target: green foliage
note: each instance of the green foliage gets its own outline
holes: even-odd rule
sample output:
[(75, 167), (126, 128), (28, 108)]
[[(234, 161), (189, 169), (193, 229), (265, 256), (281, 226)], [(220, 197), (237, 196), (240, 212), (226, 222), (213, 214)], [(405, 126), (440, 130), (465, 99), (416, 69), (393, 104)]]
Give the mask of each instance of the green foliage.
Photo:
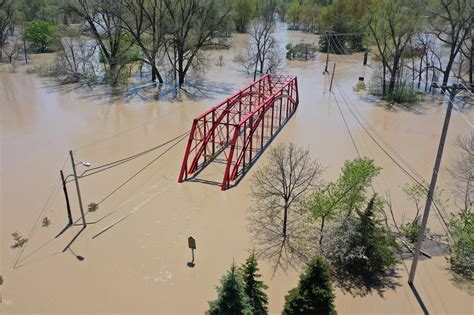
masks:
[(254, 1), (250, 0), (237, 0), (233, 2), (233, 11), (232, 15), (235, 25), (237, 32), (244, 33), (247, 31), (247, 27), (255, 13), (256, 8)]
[(330, 278), (330, 271), (326, 262), (320, 257), (315, 257), (308, 265), (305, 271), (300, 275), (300, 279), (297, 287), (289, 291), (289, 292), (285, 297), (285, 304), (282, 314), (288, 315), (305, 314), (316, 314), (320, 315), (331, 314), (337, 314), (334, 305), (334, 295)]
[(35, 20), (27, 24), (23, 34), (25, 40), (29, 42), (32, 48), (35, 52), (43, 53), (49, 51), (51, 51), (53, 44), (57, 43), (58, 38), (57, 35), (57, 27), (49, 22), (39, 20)]
[(11, 247), (13, 249), (19, 248), (24, 246), (28, 239), (23, 237), (20, 233), (16, 232), (15, 232), (11, 234), (15, 242)]
[(371, 184), (373, 180), (379, 173), (381, 168), (375, 165), (374, 161), (367, 158), (358, 158), (350, 161), (346, 161), (343, 168), (340, 176), (337, 181), (327, 184), (323, 189), (314, 191), (305, 203), (306, 208), (311, 214), (314, 219), (320, 223), (320, 237), (319, 244), (321, 245), (323, 241), (325, 225), (329, 222), (338, 219), (351, 216), (355, 210), (358, 213), (367, 202), (366, 191)]
[[(374, 1), (372, 0), (336, 0), (329, 6), (321, 9), (321, 13), (318, 20), (321, 34), (319, 45), (322, 52), (328, 52), (338, 54), (344, 54), (352, 52), (360, 52), (365, 50), (365, 37), (364, 33), (366, 32), (364, 18)], [(325, 31), (347, 34), (347, 35), (330, 36), (329, 40), (326, 39)]]
[(361, 91), (366, 90), (366, 83), (365, 85), (364, 81), (358, 81), (355, 87), (354, 88), (355, 91)]
[(256, 258), (253, 251), (240, 270), (245, 287), (244, 288), (245, 293), (249, 297), (252, 308), (253, 314), (259, 315), (263, 315), (268, 313), (268, 297), (264, 291), (269, 287), (262, 281), (258, 279), (262, 276), (257, 272), (259, 271)]
[(49, 227), (50, 223), (51, 225), (51, 221), (48, 217), (44, 217), (42, 221), (42, 227)]
[(389, 103), (410, 104), (415, 103), (419, 101), (419, 96), (418, 91), (414, 87), (409, 84), (395, 84), (394, 90), (386, 94), (381, 98)]
[(18, 14), (21, 20), (26, 21), (40, 20), (49, 22), (54, 24), (60, 21), (60, 6), (63, 4), (61, 0), (14, 0), (18, 2)]
[(396, 262), (394, 255), (397, 246), (394, 237), (386, 230), (377, 217), (382, 212), (383, 200), (374, 195), (369, 201), (365, 210), (357, 216), (348, 217), (333, 225), (327, 234), (323, 246), (323, 253), (336, 271), (337, 274), (346, 274), (355, 277), (359, 277), (369, 282), (376, 279), (388, 269), (393, 266)]
[(91, 212), (96, 212), (94, 211), (98, 210), (99, 206), (97, 203), (93, 202), (91, 202), (88, 206), (88, 211)]
[(453, 216), (450, 221), (449, 225), (453, 238), (449, 245), (450, 253), (450, 260), (452, 269), (466, 277), (473, 279), (474, 277), (474, 213), (469, 209), (462, 209), (459, 213)]
[(407, 223), (401, 226), (401, 229), (404, 235), (410, 242), (415, 243), (417, 240), (419, 233), (421, 229), (421, 225), (418, 221), (418, 216), (414, 221), (410, 222)]
[(351, 215), (353, 211), (361, 208), (367, 201), (366, 193), (374, 178), (380, 173), (381, 167), (376, 166), (373, 160), (365, 157), (363, 158), (357, 158), (350, 161), (346, 161), (342, 169), (342, 174), (337, 182), (339, 192), (342, 193), (347, 192), (341, 199), (340, 204), (342, 205), (341, 210), (347, 215)]
[(288, 7), (286, 13), (286, 19), (290, 24), (291, 22), (291, 28), (294, 29), (299, 29), (300, 15), (302, 11), (302, 8), (299, 0), (293, 0), (289, 6)]
[(237, 270), (236, 266), (232, 264), (231, 268), (221, 280), (221, 286), (217, 288), (218, 298), (214, 301), (209, 302), (209, 309), (205, 314), (212, 315), (252, 315), (252, 308), (248, 296), (245, 294), (243, 281)]
[(287, 44), (286, 47), (287, 51), (286, 56), (286, 58), (291, 60), (295, 59), (304, 60), (306, 61), (310, 59), (314, 59), (315, 57), (316, 48), (315, 45), (303, 43), (301, 43), (294, 46), (291, 44)]

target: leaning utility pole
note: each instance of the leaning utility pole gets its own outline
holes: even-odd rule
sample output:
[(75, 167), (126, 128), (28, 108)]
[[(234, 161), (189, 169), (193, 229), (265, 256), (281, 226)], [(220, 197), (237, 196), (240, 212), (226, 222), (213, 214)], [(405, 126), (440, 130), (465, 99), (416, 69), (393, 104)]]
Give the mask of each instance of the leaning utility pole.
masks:
[(85, 218), (85, 216), (83, 208), (82, 200), (80, 192), (79, 184), (76, 169), (76, 165), (74, 160), (74, 156), (72, 150), (69, 151), (72, 165), (73, 173), (77, 191), (79, 204), (80, 208), (83, 225), (85, 227), (87, 226)]
[(327, 31), (326, 30), (326, 35), (327, 53), (326, 60), (325, 69), (323, 73), (323, 74), (327, 73), (329, 74), (328, 70), (329, 54), (330, 47), (329, 36), (328, 37), (329, 32)]
[(437, 154), (434, 166), (430, 185), (428, 191), (426, 203), (421, 224), (421, 226), (416, 245), (408, 281), (409, 284), (413, 284), (420, 253), (422, 243), (425, 236), (425, 232), (430, 211), (434, 192), (435, 190), (437, 179), (441, 161), (446, 139), (453, 106), (454, 98), (458, 91), (464, 89), (463, 87), (454, 84), (451, 86), (441, 86), (442, 91), (449, 91), (449, 98), (447, 110), (441, 135)]

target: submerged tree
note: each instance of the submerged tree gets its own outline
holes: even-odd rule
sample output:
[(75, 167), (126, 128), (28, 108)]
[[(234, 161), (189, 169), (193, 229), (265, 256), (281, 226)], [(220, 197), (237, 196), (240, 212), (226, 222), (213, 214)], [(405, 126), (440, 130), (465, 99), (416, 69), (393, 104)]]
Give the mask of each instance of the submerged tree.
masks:
[(158, 79), (159, 83), (163, 83), (163, 79), (158, 69), (157, 64), (160, 51), (164, 46), (164, 40), (166, 31), (165, 22), (165, 13), (163, 0), (122, 0), (124, 4), (124, 14), (118, 15), (122, 22), (122, 26), (134, 40), (136, 44), (140, 49), (142, 57), (139, 59), (151, 67), (151, 79), (153, 83)]
[(246, 294), (249, 298), (252, 309), (254, 315), (263, 315), (268, 313), (268, 298), (266, 293), (264, 291), (269, 287), (262, 281), (258, 279), (262, 276), (257, 272), (259, 271), (256, 257), (254, 251), (252, 252), (244, 264), (241, 268), (241, 272), (244, 283), (244, 290)]
[(244, 288), (244, 284), (237, 270), (236, 266), (232, 264), (231, 268), (221, 280), (221, 286), (217, 288), (218, 294), (218, 298), (214, 301), (209, 302), (209, 309), (205, 314), (212, 315), (224, 315), (228, 314), (243, 315), (249, 315), (253, 314), (249, 299), (245, 293)]
[(253, 75), (253, 79), (256, 80), (258, 74), (262, 75), (262, 74), (275, 71), (280, 65), (283, 59), (282, 54), (279, 49), (278, 44), (274, 36), (275, 29), (274, 10), (272, 4), (270, 3), (259, 9), (262, 11), (261, 16), (252, 23), (248, 32), (250, 36), (248, 44), (244, 52), (237, 55), (236, 60), (238, 62), (242, 65), (247, 73)]
[[(423, 7), (422, 2), (409, 0), (380, 0), (374, 5), (369, 14), (369, 23), (368, 25), (370, 33), (376, 45), (378, 54), (382, 62), (383, 70), (384, 74), (382, 80), (384, 95), (390, 95), (394, 93), (396, 86), (397, 79), (402, 68), (402, 57), (406, 49), (410, 43), (414, 35), (418, 31), (422, 21), (421, 16)], [(385, 70), (389, 71), (389, 80), (388, 91), (386, 88)]]
[(299, 237), (304, 237), (307, 232), (302, 232), (308, 219), (303, 217), (304, 213), (298, 209), (309, 192), (309, 188), (313, 188), (319, 185), (321, 167), (316, 161), (312, 160), (307, 149), (299, 148), (291, 143), (287, 145), (280, 144), (270, 149), (268, 164), (257, 170), (252, 177), (252, 195), (254, 202), (251, 228), (259, 245), (256, 249), (260, 256), (274, 260), (275, 264), (275, 271), (281, 265), (282, 259), (287, 263), (292, 264), (291, 260), (300, 254), (297, 249)]
[(255, 4), (253, 0), (234, 0), (233, 3), (233, 7), (232, 16), (234, 21), (235, 27), (237, 32), (241, 33), (245, 33), (250, 22), (255, 12)]
[(104, 63), (106, 67), (106, 78), (109, 83), (114, 84), (118, 83), (120, 70), (136, 56), (131, 57), (129, 52), (134, 43), (123, 31), (121, 16), (124, 14), (124, 7), (122, 1), (106, 0), (75, 0), (69, 2), (64, 8), (65, 13), (69, 14), (73, 14), (85, 20), (89, 28), (88, 30), (96, 41), (100, 49), (100, 58)]
[(322, 315), (337, 314), (334, 305), (334, 300), (335, 296), (332, 288), (330, 271), (328, 265), (320, 256), (312, 260), (308, 265), (306, 269), (300, 276), (298, 287), (289, 291), (288, 295), (286, 295), (284, 309), (282, 314), (289, 315), (318, 314)]
[(448, 57), (444, 66), (443, 65), (442, 56), (437, 56), (437, 65), (432, 65), (443, 74), (442, 85), (446, 85), (452, 72), (453, 67), (457, 57), (458, 57), (465, 42), (469, 40), (473, 25), (473, 9), (472, 0), (459, 0), (455, 1), (449, 0), (436, 0), (433, 5), (428, 8), (428, 12), (429, 16), (428, 20), (431, 26), (431, 33), (441, 42), (448, 47), (449, 51)]
[(166, 39), (166, 52), (169, 60), (174, 70), (178, 75), (178, 82), (179, 86), (183, 85), (189, 70), (199, 62), (199, 54), (202, 49), (213, 45), (212, 40), (216, 38), (224, 30), (231, 13), (231, 4), (227, 1), (195, 0), (163, 0), (165, 9), (167, 15), (166, 24), (168, 28)]
[(0, 0), (0, 63), (2, 60), (2, 50), (8, 39), (13, 33), (14, 28), (15, 8), (15, 2), (12, 0)]

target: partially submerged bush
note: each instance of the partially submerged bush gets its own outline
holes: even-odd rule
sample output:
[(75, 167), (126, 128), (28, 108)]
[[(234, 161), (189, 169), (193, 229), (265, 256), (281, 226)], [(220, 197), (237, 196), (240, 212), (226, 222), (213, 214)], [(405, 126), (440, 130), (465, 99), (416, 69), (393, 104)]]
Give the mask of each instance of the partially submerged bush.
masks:
[(404, 235), (410, 242), (415, 243), (417, 240), (421, 227), (420, 223), (418, 221), (418, 216), (414, 221), (410, 222), (407, 223), (401, 226), (401, 229)]
[(18, 248), (23, 247), (28, 240), (28, 239), (23, 237), (20, 233), (16, 232), (15, 232), (11, 234), (15, 242), (15, 243), (10, 247), (14, 249)]
[(287, 51), (286, 56), (287, 59), (292, 60), (296, 59), (299, 60), (304, 60), (306, 61), (310, 59), (314, 59), (315, 58), (315, 54), (317, 50), (315, 45), (311, 44), (304, 43), (300, 43), (293, 46), (292, 44), (287, 44), (286, 47)]
[(358, 81), (358, 82), (354, 88), (354, 91), (357, 91), (366, 90), (366, 83), (365, 85), (364, 81)]
[(97, 203), (93, 202), (91, 202), (88, 206), (88, 211), (91, 212), (96, 212), (94, 211), (98, 210), (99, 206)]

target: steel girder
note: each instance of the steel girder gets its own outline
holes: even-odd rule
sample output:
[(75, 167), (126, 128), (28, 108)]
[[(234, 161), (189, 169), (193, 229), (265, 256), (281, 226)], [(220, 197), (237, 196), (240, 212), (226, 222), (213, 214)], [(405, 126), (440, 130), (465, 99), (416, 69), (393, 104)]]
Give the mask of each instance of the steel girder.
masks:
[(226, 166), (221, 185), (222, 190), (227, 189), (231, 183), (242, 177), (296, 110), (299, 102), (296, 76), (276, 74), (267, 74), (240, 91), (228, 98), (218, 105), (205, 112), (194, 119), (185, 153), (181, 170), (178, 181), (182, 182), (195, 172), (203, 168), (220, 154), (224, 154), (224, 162)]

